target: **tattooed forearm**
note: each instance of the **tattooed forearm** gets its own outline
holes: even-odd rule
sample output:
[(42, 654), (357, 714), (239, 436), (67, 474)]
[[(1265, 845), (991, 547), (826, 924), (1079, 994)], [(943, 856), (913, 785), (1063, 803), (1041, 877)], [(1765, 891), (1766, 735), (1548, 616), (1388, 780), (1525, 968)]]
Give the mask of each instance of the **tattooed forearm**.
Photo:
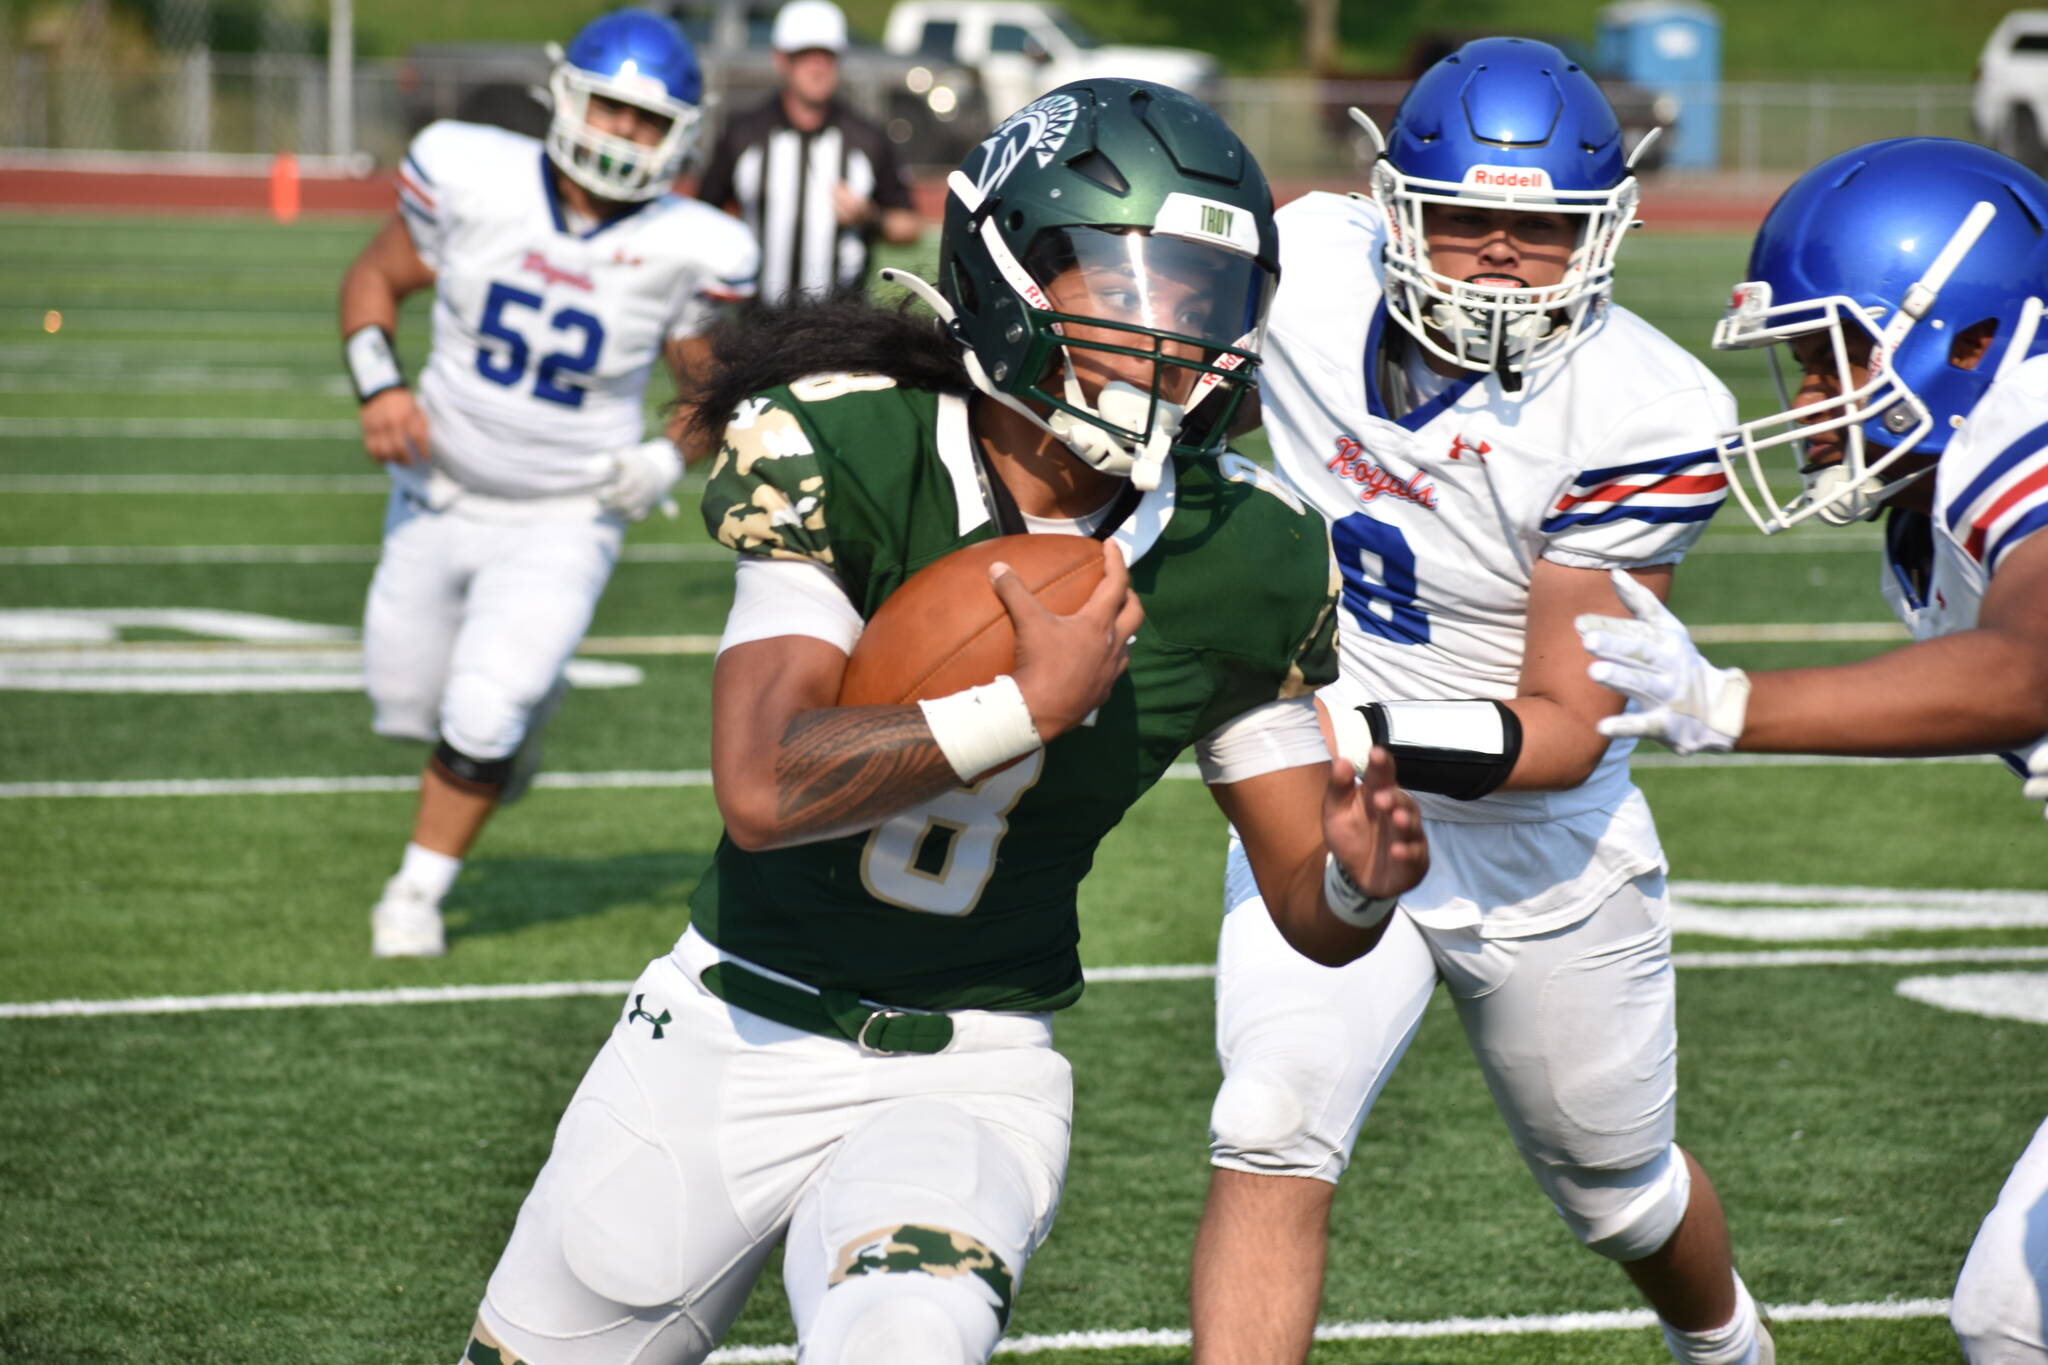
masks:
[(785, 733), (777, 765), (777, 821), (787, 833), (806, 839), (830, 837), (872, 827), (884, 819), (960, 784), (959, 779), (934, 740), (922, 712), (915, 705), (814, 709), (796, 714)]

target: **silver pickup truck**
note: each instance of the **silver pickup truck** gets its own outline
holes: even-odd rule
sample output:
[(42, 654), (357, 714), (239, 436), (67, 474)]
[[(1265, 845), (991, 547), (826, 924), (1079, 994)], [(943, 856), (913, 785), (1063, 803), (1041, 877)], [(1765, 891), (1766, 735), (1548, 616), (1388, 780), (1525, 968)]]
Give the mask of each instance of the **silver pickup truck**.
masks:
[(1995, 27), (1980, 55), (1973, 84), (1972, 116), (1979, 139), (2039, 173), (2048, 174), (2048, 9), (2010, 11)]

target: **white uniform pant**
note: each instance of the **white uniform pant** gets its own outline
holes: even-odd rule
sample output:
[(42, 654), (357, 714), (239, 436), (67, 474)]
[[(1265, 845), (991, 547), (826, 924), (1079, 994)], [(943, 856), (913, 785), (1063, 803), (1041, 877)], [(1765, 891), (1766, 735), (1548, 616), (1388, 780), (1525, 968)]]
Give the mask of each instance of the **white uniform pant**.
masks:
[(479, 1340), (531, 1365), (685, 1365), (702, 1360), (731, 1325), (773, 1246), (785, 1243), (784, 1277), (806, 1365), (985, 1360), (995, 1347), (1023, 1266), (1050, 1229), (1063, 1178), (1072, 1108), (1070, 1066), (1052, 1047), (1050, 1016), (958, 1012), (949, 1049), (933, 1055), (877, 1055), (841, 1039), (798, 1031), (731, 1006), (704, 989), (697, 975), (718, 953), (693, 931), (631, 987), (619, 1022), (571, 1101), (479, 1310)]
[(2048, 1362), (2048, 1233), (2048, 1122), (2043, 1123), (2012, 1171), (1993, 1210), (1984, 1221), (1966, 1259), (1952, 1300), (1951, 1319), (1969, 1365), (2043, 1365)]
[(1636, 878), (1572, 926), (1525, 938), (1488, 940), (1469, 930), (1429, 930), (1397, 910), (1375, 949), (1343, 968), (1322, 967), (1293, 951), (1275, 928), (1234, 839), (1226, 889), (1229, 904), (1219, 944), (1216, 1039), (1225, 1077), (1213, 1119), (1211, 1162), (1236, 1171), (1338, 1180), (1373, 1103), (1414, 1036), (1438, 981), (1450, 990), (1475, 1057), (1524, 1162), (1581, 1240), (1604, 1254), (1627, 1260), (1654, 1250), (1681, 1215), (1690, 1180), (1672, 1150), (1676, 1103), (1675, 997), (1668, 910), (1661, 873)]
[(553, 687), (582, 639), (619, 554), (624, 525), (612, 516), (515, 521), (483, 520), (463, 514), (459, 505), (436, 512), (395, 488), (386, 515), (383, 550), (368, 594), (364, 630), (365, 677), (374, 708), (373, 730), (380, 735), (434, 742), (438, 737), (469, 758), (488, 761), (509, 757), (520, 746), (535, 708)]

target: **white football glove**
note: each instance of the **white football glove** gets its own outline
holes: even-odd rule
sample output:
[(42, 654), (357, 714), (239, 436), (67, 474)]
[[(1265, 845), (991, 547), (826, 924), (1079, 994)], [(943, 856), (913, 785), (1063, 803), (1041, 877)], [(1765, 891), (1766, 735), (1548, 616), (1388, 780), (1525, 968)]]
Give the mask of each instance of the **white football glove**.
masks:
[(1598, 721), (1599, 732), (1609, 737), (1657, 738), (1682, 755), (1732, 749), (1743, 729), (1750, 688), (1748, 676), (1739, 669), (1716, 669), (1699, 653), (1684, 624), (1626, 571), (1610, 571), (1617, 592), (1633, 620), (1585, 614), (1575, 618), (1583, 646), (1595, 659), (1587, 671), (1592, 679), (1630, 698), (1639, 708)]
[(614, 457), (611, 475), (597, 492), (602, 507), (634, 522), (642, 520), (659, 507), (670, 518), (677, 513), (668, 495), (683, 473), (683, 459), (672, 442), (664, 438), (656, 438), (618, 452)]
[[(2027, 799), (2048, 802), (2048, 738), (2044, 738), (2025, 754), (2029, 778), (2023, 783), (2022, 793)], [(2048, 816), (2048, 806), (2044, 806), (2044, 816)]]

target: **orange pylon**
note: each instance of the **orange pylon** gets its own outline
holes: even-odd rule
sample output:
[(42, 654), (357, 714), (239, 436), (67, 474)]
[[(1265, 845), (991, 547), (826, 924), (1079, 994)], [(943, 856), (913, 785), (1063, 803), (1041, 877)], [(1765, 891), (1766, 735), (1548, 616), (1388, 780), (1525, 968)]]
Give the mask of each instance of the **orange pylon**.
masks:
[(299, 216), (301, 200), (299, 171), (295, 153), (283, 150), (274, 157), (269, 176), (269, 194), (270, 210), (275, 221), (286, 224), (293, 222)]

